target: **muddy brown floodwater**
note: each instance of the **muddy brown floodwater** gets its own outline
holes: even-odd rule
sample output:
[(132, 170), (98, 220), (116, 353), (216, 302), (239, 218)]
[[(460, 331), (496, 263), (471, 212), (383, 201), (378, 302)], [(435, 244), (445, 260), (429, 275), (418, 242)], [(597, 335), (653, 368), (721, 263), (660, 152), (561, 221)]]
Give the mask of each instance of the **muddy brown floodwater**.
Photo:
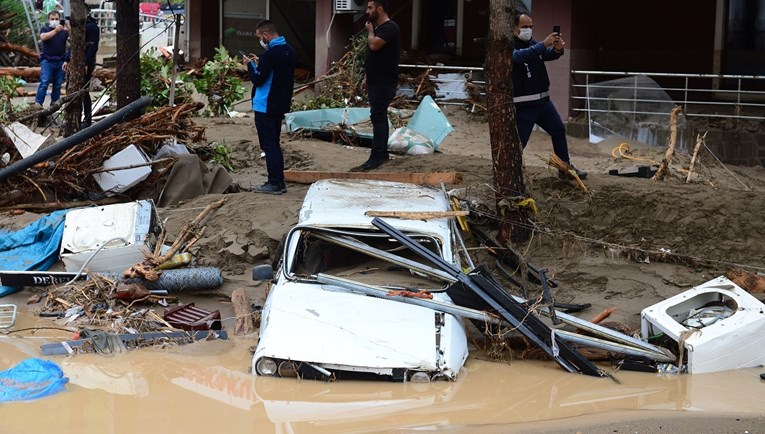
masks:
[[(662, 375), (618, 371), (615, 381), (565, 373), (552, 362), (516, 361), (507, 364), (470, 358), (457, 382), (425, 384), (370, 382), (324, 382), (256, 377), (249, 374), (250, 356), (247, 339), (234, 338), (230, 341), (209, 341), (162, 349), (145, 348), (109, 357), (92, 354), (48, 358), (60, 365), (70, 381), (65, 392), (31, 402), (11, 403), (0, 405), (0, 433), (213, 433), (218, 432), (255, 433), (320, 433), (437, 431), (480, 432), (516, 432), (534, 422), (608, 413), (611, 421), (614, 411), (648, 410), (664, 412), (685, 411), (690, 415), (732, 414), (757, 418), (765, 413), (765, 390), (758, 377), (761, 369), (746, 369), (706, 375)], [(10, 367), (28, 357), (39, 357), (39, 345), (69, 337), (65, 331), (43, 330), (22, 337), (12, 334), (0, 338), (0, 364)], [(42, 325), (31, 314), (21, 313), (15, 329)]]

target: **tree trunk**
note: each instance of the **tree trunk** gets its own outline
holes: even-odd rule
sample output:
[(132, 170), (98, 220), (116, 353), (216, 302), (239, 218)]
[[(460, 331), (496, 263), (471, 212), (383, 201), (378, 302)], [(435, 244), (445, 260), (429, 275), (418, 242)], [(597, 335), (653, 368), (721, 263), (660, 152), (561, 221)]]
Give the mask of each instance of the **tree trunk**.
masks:
[(116, 68), (117, 72), (116, 85), (117, 107), (121, 108), (140, 98), (140, 43), (139, 0), (120, 0), (116, 2), (117, 26), (116, 41), (117, 45)]
[[(38, 81), (40, 77), (40, 67), (0, 67), (0, 76), (9, 76), (18, 77), (30, 82)], [(99, 68), (94, 71), (93, 76), (102, 81), (114, 81), (116, 73), (114, 69), (107, 69)]]
[(33, 49), (28, 47), (3, 41), (4, 42), (0, 42), (0, 51), (4, 51), (13, 52), (24, 56), (32, 60), (37, 61), (39, 56), (39, 53)]
[(526, 197), (526, 192), (522, 170), (522, 155), (523, 149), (516, 126), (515, 110), (512, 100), (512, 60), (514, 21), (514, 2), (510, 0), (490, 0), (489, 33), (487, 40), (487, 95), (488, 117), (497, 207), (500, 220), (498, 239), (503, 244), (509, 242), (523, 242), (529, 239), (530, 233), (526, 222), (527, 212), (513, 206), (518, 197)]
[[(67, 67), (67, 93), (73, 93), (82, 88), (85, 84), (86, 65), (85, 58), (85, 29), (87, 13), (87, 8), (83, 0), (71, 0), (70, 4), (71, 12), (69, 17), (71, 30), (70, 40), (69, 38), (71, 55)], [(90, 96), (83, 93), (83, 95), (75, 99), (66, 106), (66, 111), (64, 127), (64, 136), (67, 137), (73, 134), (79, 130), (82, 113), (82, 99)]]

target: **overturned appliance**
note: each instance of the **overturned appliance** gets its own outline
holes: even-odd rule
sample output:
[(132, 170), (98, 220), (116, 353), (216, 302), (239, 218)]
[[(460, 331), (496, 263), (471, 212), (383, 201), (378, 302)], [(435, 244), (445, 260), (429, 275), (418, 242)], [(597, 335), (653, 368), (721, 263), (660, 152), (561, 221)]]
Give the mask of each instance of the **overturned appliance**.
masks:
[[(466, 332), (461, 316), (422, 306), (404, 304), (394, 301), (403, 294), (429, 298), (451, 305), (451, 300), (445, 291), (453, 278), (414, 260), (416, 256), (394, 239), (374, 227), (367, 211), (397, 211), (442, 212), (450, 210), (446, 194), (434, 189), (407, 184), (378, 181), (323, 180), (313, 184), (306, 195), (297, 224), (287, 235), (282, 263), (263, 309), (259, 341), (252, 360), (252, 371), (255, 375), (312, 378), (330, 381), (343, 378), (422, 382), (455, 379), (468, 356)], [(426, 220), (392, 220), (391, 224), (446, 261), (459, 267), (450, 223), (444, 218)], [(390, 297), (374, 297), (318, 281), (318, 275), (343, 276), (361, 284), (378, 286), (390, 291)]]
[(687, 356), (687, 361), (682, 359), (681, 364), (687, 364), (687, 373), (696, 374), (759, 366), (765, 364), (765, 305), (743, 289), (725, 277), (717, 278), (644, 309), (641, 314), (641, 333), (643, 339), (656, 341), (669, 338), (678, 348), (678, 352)]

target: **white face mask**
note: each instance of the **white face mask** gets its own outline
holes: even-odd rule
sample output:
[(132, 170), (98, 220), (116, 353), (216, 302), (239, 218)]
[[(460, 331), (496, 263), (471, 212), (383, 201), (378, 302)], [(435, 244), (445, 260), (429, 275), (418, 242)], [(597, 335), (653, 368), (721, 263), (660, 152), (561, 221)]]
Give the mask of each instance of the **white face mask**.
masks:
[(60, 21), (58, 20), (53, 20), (49, 21), (49, 27), (53, 28), (57, 27), (60, 23)]
[(260, 44), (264, 49), (268, 49), (269, 47), (269, 46), (268, 42), (266, 42), (262, 40), (259, 40)]
[(530, 28), (524, 28), (520, 29), (518, 38), (523, 41), (529, 41), (532, 37), (532, 29)]

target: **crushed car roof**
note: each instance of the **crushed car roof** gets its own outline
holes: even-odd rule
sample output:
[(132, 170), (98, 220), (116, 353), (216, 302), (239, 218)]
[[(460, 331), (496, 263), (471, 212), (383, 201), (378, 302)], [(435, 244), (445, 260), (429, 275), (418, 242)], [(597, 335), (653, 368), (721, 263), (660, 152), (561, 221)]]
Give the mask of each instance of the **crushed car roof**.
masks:
[[(371, 223), (373, 217), (364, 215), (368, 211), (389, 211), (428, 212), (449, 210), (450, 206), (445, 194), (433, 188), (411, 184), (384, 181), (327, 179), (319, 181), (313, 184), (308, 191), (299, 215), (298, 226), (309, 226), (367, 228), (375, 228)], [(443, 237), (449, 234), (449, 221), (444, 218), (426, 221), (420, 220), (396, 219), (386, 219), (401, 231), (437, 234)]]

